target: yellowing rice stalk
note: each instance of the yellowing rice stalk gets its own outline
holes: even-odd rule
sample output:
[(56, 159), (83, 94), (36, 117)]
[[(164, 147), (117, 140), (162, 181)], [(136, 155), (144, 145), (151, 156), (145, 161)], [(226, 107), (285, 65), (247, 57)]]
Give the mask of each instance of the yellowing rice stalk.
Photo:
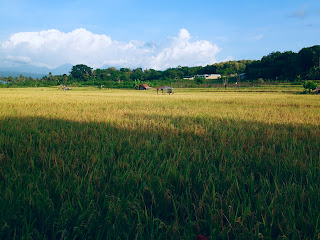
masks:
[(320, 171), (320, 105), (319, 96), (284, 93), (277, 89), (273, 92), (228, 92), (193, 90), (179, 90), (173, 95), (157, 95), (155, 91), (105, 90), (77, 88), (66, 92), (56, 88), (37, 88), (31, 89), (0, 89), (0, 239), (23, 238), (42, 238), (147, 239), (195, 239), (199, 235), (204, 235), (212, 239), (284, 238), (295, 239), (316, 239), (319, 233), (320, 203), (319, 179)]

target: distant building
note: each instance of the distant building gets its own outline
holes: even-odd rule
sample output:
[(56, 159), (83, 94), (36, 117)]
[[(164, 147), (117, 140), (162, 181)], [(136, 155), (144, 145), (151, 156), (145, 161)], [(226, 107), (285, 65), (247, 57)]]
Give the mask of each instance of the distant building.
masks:
[(183, 79), (194, 80), (195, 77), (198, 77), (206, 79), (217, 79), (221, 78), (221, 75), (219, 74), (198, 74), (200, 75), (190, 76), (184, 76)]
[(139, 86), (139, 90), (149, 90), (153, 88), (146, 84), (140, 84)]
[(221, 78), (221, 75), (219, 74), (203, 74), (201, 75), (196, 75), (196, 77), (198, 77), (206, 79), (217, 79)]
[(316, 90), (315, 88), (316, 93), (319, 94), (320, 94), (320, 85)]
[(238, 74), (239, 81), (240, 80), (242, 80), (246, 78), (246, 73), (240, 73), (242, 74)]

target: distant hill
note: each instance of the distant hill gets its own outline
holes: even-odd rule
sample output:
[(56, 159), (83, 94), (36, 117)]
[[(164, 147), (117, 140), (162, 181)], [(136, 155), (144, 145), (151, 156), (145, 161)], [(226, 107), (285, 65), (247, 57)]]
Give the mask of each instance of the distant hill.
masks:
[(30, 73), (22, 72), (6, 71), (0, 71), (0, 77), (11, 77), (9, 76), (16, 78), (14, 77), (19, 77), (21, 75), (25, 77), (40, 78), (41, 78), (45, 75), (47, 74), (42, 74)]
[(61, 75), (65, 74), (69, 75), (73, 66), (72, 64), (67, 64), (69, 63), (62, 65), (54, 69), (51, 69), (51, 73), (54, 75)]
[(58, 75), (69, 74), (72, 68), (72, 64), (65, 64), (53, 69), (51, 69), (44, 67), (38, 67), (31, 65), (24, 65), (9, 67), (1, 67), (0, 65), (0, 77), (7, 77), (11, 76), (14, 77), (18, 77), (22, 75), (26, 77), (40, 78), (44, 76), (44, 75), (48, 75), (50, 71), (53, 75)]

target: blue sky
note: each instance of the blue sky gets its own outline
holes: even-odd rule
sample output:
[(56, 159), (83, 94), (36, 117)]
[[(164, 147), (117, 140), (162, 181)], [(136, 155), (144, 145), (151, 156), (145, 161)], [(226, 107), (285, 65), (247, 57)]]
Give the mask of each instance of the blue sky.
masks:
[(41, 66), (56, 67), (68, 62), (72, 64), (83, 63), (97, 67), (113, 65), (120, 67), (143, 67), (163, 69), (180, 65), (204, 65), (229, 59), (259, 59), (263, 56), (273, 51), (298, 51), (302, 48), (319, 44), (320, 34), (320, 0), (301, 1), (297, 0), (239, 1), (216, 1), (212, 0), (184, 1), (126, 0), (108, 1), (110, 0), (73, 1), (67, 0), (43, 1), (0, 0), (0, 64), (25, 63)]

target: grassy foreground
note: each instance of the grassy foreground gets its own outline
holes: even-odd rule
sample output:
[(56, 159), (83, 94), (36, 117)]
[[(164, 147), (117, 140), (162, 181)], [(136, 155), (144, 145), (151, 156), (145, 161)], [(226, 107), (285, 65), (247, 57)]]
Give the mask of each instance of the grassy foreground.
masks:
[(279, 238), (298, 239), (320, 239), (320, 96), (275, 92), (216, 92), (178, 91), (173, 95), (157, 95), (154, 91), (96, 90), (77, 89), (67, 92), (52, 88), (36, 89), (0, 89), (0, 239), (196, 239), (197, 235), (204, 235), (211, 239), (275, 239)]

